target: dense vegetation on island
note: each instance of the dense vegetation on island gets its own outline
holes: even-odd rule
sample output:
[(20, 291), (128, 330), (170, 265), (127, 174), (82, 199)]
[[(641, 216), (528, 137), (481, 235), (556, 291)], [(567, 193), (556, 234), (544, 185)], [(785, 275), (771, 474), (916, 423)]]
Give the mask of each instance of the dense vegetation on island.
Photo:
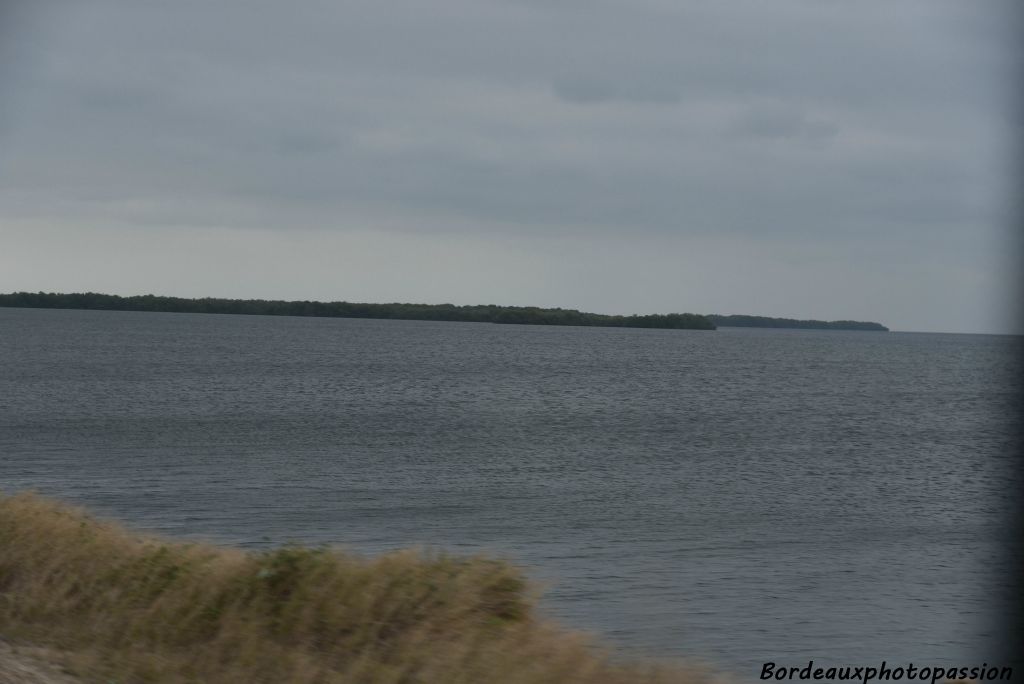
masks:
[(689, 313), (618, 316), (582, 312), (570, 309), (487, 305), (458, 306), (450, 304), (429, 305), (425, 304), (393, 303), (381, 304), (337, 302), (226, 299), (208, 298), (194, 299), (148, 295), (124, 297), (97, 293), (41, 293), (18, 292), (10, 294), (0, 294), (0, 306), (13, 307), (206, 313), (330, 317), (478, 322), (514, 324), (690, 329), (713, 330), (716, 326), (705, 316)]
[(195, 299), (149, 295), (123, 297), (96, 293), (44, 293), (17, 292), (0, 295), (0, 307), (109, 310), (296, 316), (452, 321), (517, 324), (713, 330), (717, 327), (743, 327), (887, 331), (880, 323), (844, 320), (836, 321), (804, 320), (746, 315), (729, 315), (681, 313), (621, 316), (582, 312), (573, 309), (484, 305), (472, 305), (392, 303), (368, 303), (208, 298)]
[(45, 651), (77, 681), (230, 684), (379, 684), (418, 683), (475, 684), (708, 684), (711, 674), (688, 666), (659, 667), (612, 657), (580, 637), (550, 624), (534, 609), (534, 593), (519, 570), (501, 561), (480, 557), (458, 558), (407, 550), (367, 559), (337, 550), (289, 546), (261, 553), (142, 537), (113, 524), (96, 521), (82, 511), (31, 495), (0, 496), (0, 632), (5, 643)]
[(717, 326), (726, 327), (792, 328), (804, 329), (849, 330), (880, 331), (888, 331), (887, 327), (875, 322), (869, 322), (845, 320), (832, 321), (810, 320), (804, 320), (746, 315), (720, 315), (714, 314), (706, 316)]

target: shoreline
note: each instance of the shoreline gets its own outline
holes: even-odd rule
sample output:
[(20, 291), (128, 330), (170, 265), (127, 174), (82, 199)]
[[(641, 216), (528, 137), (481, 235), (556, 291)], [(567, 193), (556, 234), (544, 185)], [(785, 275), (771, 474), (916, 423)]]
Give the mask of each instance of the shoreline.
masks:
[(0, 295), (0, 307), (79, 310), (143, 311), (173, 313), (217, 313), (221, 314), (434, 321), (584, 327), (605, 327), (704, 330), (714, 330), (718, 327), (739, 327), (828, 330), (851, 330), (887, 332), (888, 328), (878, 323), (847, 320), (830, 321), (759, 316), (682, 313), (614, 315), (585, 312), (574, 309), (523, 306), (392, 303), (356, 303), (344, 301), (330, 301), (203, 298), (188, 298), (148, 295), (121, 296), (89, 292), (75, 293), (14, 292)]

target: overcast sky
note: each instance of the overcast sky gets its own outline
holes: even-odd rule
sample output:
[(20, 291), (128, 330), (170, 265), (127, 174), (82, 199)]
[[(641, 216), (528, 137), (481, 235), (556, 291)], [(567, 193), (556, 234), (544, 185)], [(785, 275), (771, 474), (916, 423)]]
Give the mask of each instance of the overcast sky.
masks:
[(1020, 247), (1011, 237), (1012, 176), (1021, 126), (1015, 91), (1020, 33), (1010, 2), (947, 0), (714, 0), (433, 0), (429, 2), (51, 0), (0, 6), (0, 289), (296, 299), (559, 306), (605, 313), (695, 312), (876, 320), (902, 331), (1006, 332), (1014, 329)]

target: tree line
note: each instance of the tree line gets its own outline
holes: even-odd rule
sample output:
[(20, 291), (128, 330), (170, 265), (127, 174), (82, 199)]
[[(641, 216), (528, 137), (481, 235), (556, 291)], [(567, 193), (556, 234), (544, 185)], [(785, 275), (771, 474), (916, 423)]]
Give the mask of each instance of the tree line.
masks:
[(256, 299), (186, 298), (146, 295), (124, 297), (90, 292), (82, 293), (42, 293), (17, 292), (9, 294), (0, 294), (0, 306), (15, 307), (171, 312), (390, 319), (483, 322), (505, 324), (556, 325), (714, 330), (716, 325), (706, 316), (689, 313), (638, 315), (608, 315), (583, 312), (573, 309), (484, 305), (473, 305), (389, 303), (379, 304), (346, 302), (292, 301)]
[(390, 303), (377, 304), (369, 303), (267, 300), (261, 299), (186, 298), (146, 295), (124, 297), (90, 292), (74, 293), (15, 292), (10, 294), (0, 294), (0, 306), (13, 307), (236, 314), (482, 322), (504, 324), (588, 326), (713, 330), (717, 327), (744, 327), (884, 331), (889, 329), (879, 323), (847, 320), (825, 321), (758, 316), (679, 313), (642, 315), (609, 315), (583, 312), (574, 309), (485, 305), (473, 305)]
[(746, 315), (713, 315), (707, 316), (716, 326), (727, 327), (751, 327), (842, 330), (887, 331), (890, 329), (879, 323), (847, 320), (828, 321), (816, 320), (806, 320)]

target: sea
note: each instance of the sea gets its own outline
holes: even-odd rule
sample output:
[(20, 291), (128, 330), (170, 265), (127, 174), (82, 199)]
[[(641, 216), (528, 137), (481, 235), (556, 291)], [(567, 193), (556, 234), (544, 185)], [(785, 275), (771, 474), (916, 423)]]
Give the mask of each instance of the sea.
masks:
[(32, 491), (70, 501), (141, 530), (259, 550), (293, 542), (336, 545), (364, 555), (411, 547), (460, 555), (487, 554), (515, 562), (542, 590), (541, 613), (628, 656), (696, 660), (753, 682), (766, 661), (785, 666), (907, 664), (953, 666), (999, 661), (1000, 613), (1010, 582), (1008, 517), (1018, 495), (1012, 481), (1019, 421), (1020, 336), (724, 328), (702, 331), (257, 316), (0, 308), (0, 492)]

